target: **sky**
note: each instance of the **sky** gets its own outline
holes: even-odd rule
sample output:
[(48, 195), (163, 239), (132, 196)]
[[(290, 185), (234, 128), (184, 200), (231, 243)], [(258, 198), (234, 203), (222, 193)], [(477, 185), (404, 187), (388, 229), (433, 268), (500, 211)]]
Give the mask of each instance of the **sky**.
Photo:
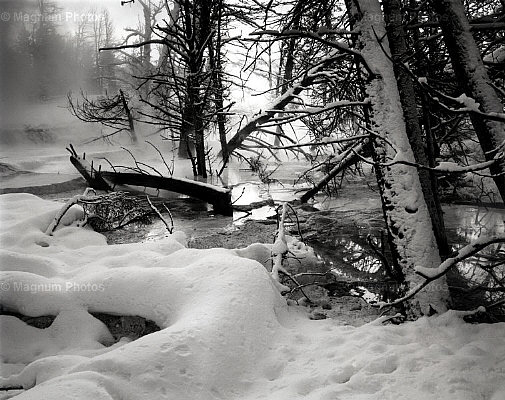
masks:
[[(114, 23), (117, 37), (122, 37), (124, 27), (134, 27), (138, 26), (139, 18), (142, 14), (142, 8), (138, 1), (121, 6), (121, 0), (44, 0), (44, 3), (54, 2), (60, 8), (56, 14), (51, 14), (50, 19), (57, 24), (64, 33), (72, 33), (75, 29), (80, 21), (90, 21), (93, 17), (90, 11), (95, 9), (99, 14), (102, 9), (107, 9)], [(41, 17), (39, 6), (39, 0), (0, 0), (0, 23), (21, 23), (30, 24), (38, 23)]]
[(69, 31), (82, 19), (92, 18), (89, 14), (89, 10), (94, 9), (100, 10), (105, 8), (108, 9), (113, 21), (115, 30), (115, 34), (119, 37), (123, 35), (123, 29), (126, 27), (136, 27), (142, 12), (141, 6), (138, 2), (127, 4), (121, 7), (121, 0), (58, 0), (58, 4), (62, 7), (62, 17), (66, 24)]

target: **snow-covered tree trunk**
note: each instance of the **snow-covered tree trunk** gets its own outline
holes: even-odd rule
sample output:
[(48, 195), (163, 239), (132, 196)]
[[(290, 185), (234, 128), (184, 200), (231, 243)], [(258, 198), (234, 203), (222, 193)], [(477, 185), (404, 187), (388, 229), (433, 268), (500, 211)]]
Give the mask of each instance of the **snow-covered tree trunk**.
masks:
[[(360, 32), (359, 40), (364, 60), (375, 75), (370, 77), (366, 87), (366, 92), (370, 100), (370, 119), (373, 129), (383, 136), (385, 140), (375, 138), (372, 142), (374, 160), (377, 164), (376, 173), (381, 196), (383, 212), (387, 227), (389, 240), (394, 262), (402, 270), (408, 287), (417, 286), (423, 279), (415, 271), (415, 267), (437, 268), (441, 262), (429, 212), (424, 198), (417, 168), (399, 164), (384, 166), (385, 162), (393, 160), (416, 161), (407, 135), (400, 96), (390, 56), (383, 15), (378, 0), (346, 0), (348, 10), (355, 23), (355, 29)], [(450, 295), (444, 278), (432, 283), (428, 289), (422, 292), (408, 304), (409, 311), (414, 317), (424, 314), (429, 314), (433, 309), (439, 312), (445, 312)]]
[[(393, 68), (396, 78), (401, 101), (407, 134), (417, 163), (428, 166), (429, 162), (423, 139), (423, 133), (419, 119), (414, 85), (410, 75), (403, 65), (408, 55), (404, 29), (402, 23), (401, 0), (384, 0), (383, 4), (388, 38), (392, 59), (394, 63)], [(431, 217), (433, 229), (441, 255), (446, 257), (449, 252), (442, 209), (438, 195), (436, 180), (436, 175), (431, 171), (421, 168), (418, 172), (422, 189)]]
[[(439, 15), (444, 39), (457, 79), (464, 88), (466, 95), (474, 99), (480, 106), (480, 111), (487, 113), (503, 113), (504, 107), (491, 83), (478, 48), (470, 30), (470, 25), (465, 13), (465, 9), (461, 0), (431, 0), (432, 5)], [(486, 159), (491, 160), (502, 151), (505, 144), (505, 123), (484, 118), (484, 117), (471, 112), (470, 117)], [(490, 167), (490, 171), (494, 176), (494, 180), (503, 201), (505, 201), (505, 161), (503, 158)]]

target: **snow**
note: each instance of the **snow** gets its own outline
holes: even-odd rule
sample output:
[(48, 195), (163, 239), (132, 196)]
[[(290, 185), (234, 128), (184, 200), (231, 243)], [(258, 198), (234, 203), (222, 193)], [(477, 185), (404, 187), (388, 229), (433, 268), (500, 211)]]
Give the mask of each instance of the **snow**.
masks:
[(79, 347), (85, 349), (99, 349), (104, 344), (112, 344), (113, 340), (112, 336), (105, 325), (84, 310), (64, 310), (60, 312), (50, 327), (42, 330), (27, 325), (19, 319), (11, 316), (1, 316), (2, 347), (4, 347), (2, 354), (6, 362), (19, 362), (28, 363), (35, 359), (67, 351), (71, 353), (73, 348)]
[(475, 112), (479, 112), (480, 104), (474, 99), (470, 97), (469, 98), (466, 94), (462, 94), (458, 97), (454, 99), (464, 106), (469, 110)]
[(179, 181), (189, 183), (193, 185), (197, 185), (203, 187), (201, 188), (206, 188), (214, 190), (223, 193), (229, 193), (230, 190), (226, 188), (216, 186), (216, 185), (209, 184), (205, 182), (201, 182), (189, 179), (183, 178), (174, 178)]
[(434, 169), (440, 170), (453, 172), (457, 172), (461, 171), (462, 167), (456, 163), (452, 162), (439, 162), (436, 168)]
[[(426, 317), (397, 326), (382, 324), (378, 321), (359, 327), (340, 325), (333, 320), (309, 320), (307, 308), (287, 305), (276, 288), (266, 268), (251, 258), (264, 259), (271, 248), (256, 244), (240, 250), (211, 249), (201, 250), (185, 248), (185, 236), (179, 232), (160, 240), (139, 244), (107, 245), (103, 236), (88, 229), (75, 227), (75, 221), (82, 216), (77, 207), (71, 209), (53, 236), (43, 234), (61, 204), (26, 194), (0, 195), (1, 222), (0, 227), (1, 302), (5, 310), (16, 311), (29, 316), (53, 315), (57, 317), (48, 329), (34, 328), (12, 316), (1, 316), (1, 387), (23, 386), (18, 399), (262, 399), (501, 399), (505, 397), (505, 324), (467, 325), (457, 313), (451, 311), (437, 317)], [(157, 323), (161, 330), (131, 342), (125, 338), (114, 344), (106, 326), (92, 316), (92, 312), (141, 316)], [(287, 237), (288, 246), (300, 252), (308, 249)]]

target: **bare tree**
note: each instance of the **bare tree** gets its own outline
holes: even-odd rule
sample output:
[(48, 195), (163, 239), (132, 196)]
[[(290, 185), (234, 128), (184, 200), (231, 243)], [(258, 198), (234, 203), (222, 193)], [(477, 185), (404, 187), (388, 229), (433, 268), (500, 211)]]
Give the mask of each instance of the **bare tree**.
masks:
[(126, 45), (131, 39), (143, 45), (138, 47), (141, 51), (139, 58), (129, 53), (123, 53), (129, 59), (134, 69), (134, 74), (140, 81), (139, 87), (141, 96), (147, 99), (150, 95), (150, 80), (148, 78), (155, 70), (152, 59), (152, 40), (154, 27), (157, 23), (157, 20), (167, 3), (161, 0), (154, 2), (151, 0), (137, 0), (142, 8), (142, 20), (137, 28), (125, 28), (128, 33), (124, 41)]
[(129, 103), (129, 99), (120, 88), (118, 94), (114, 96), (102, 96), (95, 99), (91, 99), (83, 92), (81, 92), (81, 101), (73, 99), (71, 93), (68, 94), (68, 98), (69, 108), (72, 114), (82, 121), (99, 123), (104, 126), (113, 129), (113, 131), (103, 136), (94, 139), (92, 140), (103, 139), (107, 139), (119, 133), (124, 131), (128, 132), (133, 143), (137, 143), (138, 139), (135, 130), (135, 126), (133, 112)]
[(146, 73), (140, 77), (144, 87), (149, 83), (149, 96), (141, 95), (140, 100), (149, 107), (140, 113), (152, 123), (163, 126), (177, 132), (179, 139), (179, 156), (191, 158), (195, 175), (207, 178), (207, 153), (205, 137), (211, 124), (217, 120), (221, 135), (225, 138), (224, 115), (227, 108), (224, 104), (223, 67), (221, 33), (223, 29), (223, 0), (208, 1), (200, 0), (176, 0), (172, 9), (168, 8), (169, 20), (154, 26), (152, 31), (158, 38), (144, 37), (142, 41), (134, 44), (127, 44), (101, 49), (106, 50), (143, 49), (144, 53), (154, 44), (162, 45), (160, 60), (158, 62), (158, 70)]

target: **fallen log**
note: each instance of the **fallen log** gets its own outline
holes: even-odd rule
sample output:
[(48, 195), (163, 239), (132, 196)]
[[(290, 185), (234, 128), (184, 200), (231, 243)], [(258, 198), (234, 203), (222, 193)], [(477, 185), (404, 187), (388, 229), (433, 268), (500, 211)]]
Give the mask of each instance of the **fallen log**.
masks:
[(116, 185), (130, 185), (170, 191), (189, 196), (206, 202), (212, 205), (215, 212), (225, 215), (232, 215), (233, 211), (231, 201), (231, 189), (221, 187), (205, 183), (183, 178), (165, 177), (133, 172), (114, 172), (98, 170), (83, 157), (79, 156), (71, 144), (67, 150), (71, 153), (70, 161), (86, 180), (90, 187), (98, 190), (113, 191)]
[(94, 189), (99, 190), (112, 191), (112, 188), (105, 182), (101, 176), (100, 171), (100, 167), (97, 171), (93, 165), (88, 162), (85, 158), (85, 153), (81, 158), (77, 153), (72, 144), (70, 144), (66, 149), (71, 153), (70, 161), (78, 171), (84, 178), (88, 183), (88, 185)]
[(130, 185), (153, 188), (170, 191), (186, 195), (212, 204), (214, 211), (226, 215), (232, 215), (231, 194), (232, 190), (205, 183), (182, 178), (164, 177), (153, 175), (129, 172), (101, 172), (102, 177), (110, 186), (121, 185)]

